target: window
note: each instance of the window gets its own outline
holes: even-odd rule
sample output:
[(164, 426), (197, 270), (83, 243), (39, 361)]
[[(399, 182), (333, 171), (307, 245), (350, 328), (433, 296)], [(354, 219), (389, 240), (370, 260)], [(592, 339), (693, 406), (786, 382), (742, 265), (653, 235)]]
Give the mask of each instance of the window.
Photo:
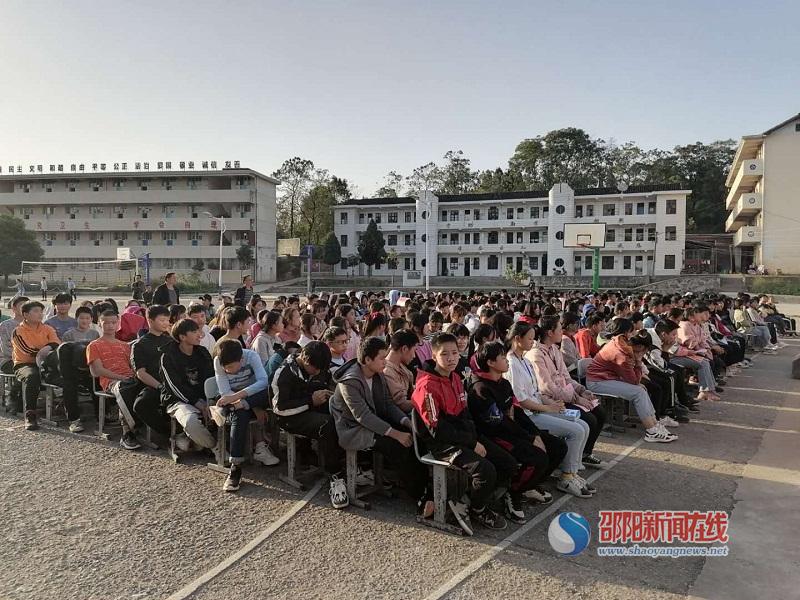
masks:
[(512, 220), (514, 217), (514, 209), (512, 208), (507, 208), (506, 217), (508, 220)]
[(404, 215), (404, 219), (405, 223), (409, 223), (413, 222), (413, 217), (415, 213), (411, 211), (405, 211)]
[(565, 210), (565, 206), (561, 205), (558, 205), (556, 208), (556, 213), (560, 215), (565, 213), (566, 208)]
[(124, 180), (119, 179), (121, 180), (113, 180), (112, 185), (113, 189), (118, 191), (124, 188), (125, 184)]
[[(202, 240), (202, 232), (198, 231), (192, 231), (188, 232), (188, 239), (191, 241), (198, 241)], [(197, 244), (192, 244), (195, 245)]]
[(53, 216), (55, 212), (55, 207), (51, 206), (48, 206), (43, 208), (43, 215), (46, 217)]
[[(128, 239), (128, 233), (124, 231), (115, 231), (113, 234), (113, 239), (117, 241), (124, 241)], [(173, 239), (176, 239), (177, 235), (177, 232), (162, 232), (163, 235), (168, 233), (174, 236)]]
[(583, 206), (581, 205), (576, 205), (575, 208), (575, 217), (578, 218), (582, 218), (583, 216)]
[(675, 268), (675, 255), (664, 255), (664, 269), (670, 270), (674, 270)]
[(631, 262), (631, 257), (630, 255), (627, 255), (623, 256), (623, 269), (626, 270), (630, 270), (631, 268), (632, 260)]
[(480, 269), (480, 258), (478, 257), (473, 257), (472, 262), (472, 268), (476, 271)]
[(94, 246), (100, 246), (100, 242), (104, 239), (104, 233), (102, 232), (94, 232), (90, 233), (90, 239), (93, 243)]
[(150, 181), (148, 180), (140, 180), (138, 185), (141, 191), (147, 191), (149, 188)]
[(498, 242), (498, 232), (494, 231), (488, 233), (487, 243), (490, 244), (497, 244)]
[(374, 217), (374, 220), (376, 224), (380, 224), (381, 222), (381, 213), (376, 213)]
[(458, 257), (451, 257), (450, 260), (450, 271), (455, 270), (459, 268), (459, 261)]
[(529, 258), (529, 269), (535, 271), (539, 269), (539, 257), (537, 256), (532, 256), (530, 257)]
[(395, 234), (389, 234), (387, 237), (387, 245), (390, 246), (397, 246), (397, 235)]
[(80, 241), (80, 232), (67, 232), (67, 241), (68, 239), (70, 245), (75, 246), (78, 241)]
[(606, 232), (606, 236), (605, 241), (608, 242), (614, 242), (615, 240), (615, 236), (616, 230), (607, 227)]
[(625, 228), (624, 231), (624, 240), (625, 242), (629, 242), (633, 240), (633, 229), (631, 228)]
[(636, 204), (636, 213), (637, 215), (641, 215), (645, 214), (645, 206), (643, 202), (640, 202)]
[(117, 218), (124, 218), (124, 215), (126, 211), (126, 207), (124, 206), (118, 205), (120, 206), (114, 206), (112, 209)]
[(499, 211), (497, 207), (490, 207), (488, 210), (488, 220), (498, 220), (499, 216)]
[(162, 179), (161, 182), (161, 187), (166, 190), (171, 190), (172, 188), (172, 181), (168, 179)]
[(440, 219), (438, 219), (442, 222), (446, 222), (448, 217), (448, 213), (446, 210), (442, 210), (444, 211), (441, 211)]
[(74, 182), (68, 182), (66, 185), (67, 189), (69, 192), (73, 192), (77, 191), (78, 184)]
[(342, 224), (346, 225), (348, 222), (348, 213), (344, 212), (340, 212), (340, 224)]
[(519, 231), (517, 232), (516, 233), (516, 243), (518, 244), (522, 244), (523, 242), (523, 232)]
[(100, 181), (93, 181), (89, 183), (92, 190), (92, 191), (97, 192), (101, 190), (103, 186), (102, 182)]
[(177, 232), (173, 231), (163, 231), (161, 233), (162, 241), (165, 241), (167, 246), (173, 246), (174, 242), (177, 238)]
[(175, 207), (171, 205), (166, 205), (162, 206), (162, 215), (167, 218), (173, 218), (175, 215)]
[(668, 199), (666, 202), (666, 214), (676, 214), (677, 210), (677, 201), (674, 199)]
[(615, 214), (615, 205), (613, 204), (604, 204), (603, 207), (603, 216), (614, 216)]
[(665, 241), (676, 241), (677, 237), (677, 230), (675, 226), (667, 226), (665, 229), (665, 233), (664, 237)]
[(650, 241), (656, 241), (656, 230), (653, 226), (653, 228), (648, 228), (647, 236), (647, 240)]
[(103, 218), (105, 213), (104, 207), (100, 206), (90, 206), (90, 213), (93, 219)]
[(516, 211), (517, 217), (518, 218), (524, 218), (524, 208), (522, 207), (517, 207)]
[(635, 232), (635, 241), (639, 242), (644, 241), (644, 229), (642, 228), (637, 228)]
[(398, 267), (398, 259), (396, 258), (388, 258), (387, 261), (387, 268), (392, 270), (396, 270)]
[(442, 233), (441, 236), (441, 242), (442, 244), (446, 244), (447, 242), (447, 235), (446, 233)]
[(593, 255), (589, 254), (589, 255), (584, 256), (584, 269), (588, 271), (593, 269)]
[(542, 208), (542, 216), (543, 218), (547, 216), (549, 212), (549, 207), (546, 206)]
[(487, 270), (498, 270), (499, 266), (499, 260), (497, 255), (489, 255), (487, 261)]
[(655, 201), (652, 201), (648, 202), (648, 214), (656, 214), (656, 203)]
[(457, 233), (451, 233), (450, 236), (450, 244), (453, 245), (458, 245), (459, 241), (458, 242), (459, 234)]
[(450, 213), (450, 221), (459, 221), (459, 212), (456, 210), (451, 210)]
[(614, 256), (601, 256), (601, 268), (604, 270), (614, 270)]
[(405, 234), (404, 237), (404, 245), (408, 246), (412, 245), (411, 236), (411, 234)]
[(540, 239), (540, 233), (537, 231), (531, 231), (529, 234), (529, 243), (535, 244), (539, 243)]
[(507, 268), (513, 268), (514, 259), (510, 256), (507, 256), (506, 259), (506, 264)]
[(588, 205), (586, 206), (585, 215), (587, 217), (593, 217), (594, 215), (594, 206), (592, 205)]
[(632, 215), (633, 213), (633, 204), (631, 203), (625, 203), (624, 208), (624, 214), (627, 215)]
[(359, 224), (364, 224), (365, 222), (365, 215), (362, 213), (361, 212), (358, 216), (358, 220)]
[(469, 233), (465, 233), (464, 236), (464, 244), (470, 244), (471, 240), (471, 234)]
[(387, 215), (387, 223), (397, 223), (398, 221), (398, 213), (396, 212), (389, 212)]
[(481, 220), (481, 214), (480, 209), (474, 209), (473, 214), (473, 220), (477, 221), (480, 220)]
[(473, 232), (473, 244), (480, 244), (480, 233), (475, 232), (474, 234)]
[(150, 231), (141, 231), (137, 233), (137, 237), (139, 241), (144, 241), (144, 242), (148, 241), (152, 239), (152, 232)]
[(533, 219), (538, 219), (540, 216), (540, 208), (538, 207), (531, 207), (530, 210), (530, 218)]
[(405, 259), (404, 257), (404, 266), (405, 270), (411, 270), (411, 261), (410, 257), (406, 257)]
[(512, 244), (514, 239), (514, 235), (513, 232), (507, 232), (506, 235), (506, 243), (511, 244)]

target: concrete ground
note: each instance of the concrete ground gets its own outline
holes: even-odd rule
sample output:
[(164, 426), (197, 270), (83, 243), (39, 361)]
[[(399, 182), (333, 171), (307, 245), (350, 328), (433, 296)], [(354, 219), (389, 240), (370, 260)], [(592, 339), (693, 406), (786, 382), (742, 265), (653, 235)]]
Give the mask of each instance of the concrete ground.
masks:
[[(499, 532), (478, 531), (474, 538), (455, 537), (414, 523), (412, 503), (406, 498), (375, 498), (372, 511), (331, 509), (325, 487), (307, 494), (288, 488), (276, 478), (282, 467), (247, 467), (245, 484), (237, 495), (221, 492), (222, 476), (205, 467), (202, 457), (188, 457), (184, 464), (172, 464), (164, 451), (126, 452), (115, 445), (53, 429), (25, 432), (18, 418), (0, 417), (0, 506), (4, 518), (0, 546), (6, 550), (4, 568), (0, 570), (0, 598), (9, 600), (161, 598), (211, 600), (273, 598), (597, 598), (620, 599), (660, 598), (753, 599), (766, 593), (781, 599), (800, 598), (800, 557), (794, 535), (800, 530), (800, 465), (800, 382), (788, 377), (790, 360), (800, 349), (800, 339), (774, 356), (755, 356), (756, 365), (730, 381), (721, 402), (703, 405), (695, 421), (676, 430), (681, 439), (670, 445), (642, 444), (640, 429), (600, 440), (599, 455), (615, 464), (609, 470), (583, 473), (596, 477), (597, 496), (587, 500), (557, 496), (552, 507), (526, 507), (531, 522)], [(595, 538), (584, 553), (572, 558), (558, 556), (549, 546), (546, 531), (553, 514), (568, 510), (585, 515), (596, 538), (599, 510), (723, 510), (732, 513), (728, 558), (599, 558)]]

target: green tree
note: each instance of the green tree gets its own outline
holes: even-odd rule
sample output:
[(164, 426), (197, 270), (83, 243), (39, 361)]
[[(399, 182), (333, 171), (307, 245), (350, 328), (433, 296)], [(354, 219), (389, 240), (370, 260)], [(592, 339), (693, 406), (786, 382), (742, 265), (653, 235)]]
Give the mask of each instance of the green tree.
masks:
[(411, 176), (406, 179), (409, 190), (412, 195), (419, 195), (421, 192), (428, 191), (438, 192), (443, 186), (443, 172), (433, 161), (414, 169)]
[(295, 157), (285, 161), (278, 170), (274, 171), (273, 176), (281, 181), (278, 202), (278, 224), (279, 236), (295, 237), (295, 228), (297, 217), (297, 212), (301, 199), (311, 186), (312, 176), (314, 172), (314, 164), (311, 160)]
[(325, 240), (323, 248), (323, 257), (322, 259), (324, 263), (333, 266), (338, 264), (342, 261), (341, 246), (337, 237), (334, 232), (330, 232)]
[(364, 234), (358, 244), (358, 254), (361, 262), (367, 265), (368, 269), (368, 276), (372, 277), (372, 268), (376, 267), (385, 262), (387, 255), (385, 248), (385, 242), (383, 234), (377, 227), (375, 221), (371, 219)]
[(602, 140), (594, 140), (582, 129), (571, 127), (552, 131), (542, 136), (520, 142), (508, 165), (522, 174), (525, 185), (530, 189), (549, 189), (557, 182), (568, 182), (574, 189), (598, 186), (602, 178)]
[(450, 150), (443, 156), (447, 162), (441, 170), (442, 178), (441, 186), (439, 191), (446, 194), (462, 194), (474, 191), (477, 183), (478, 173), (470, 168), (470, 159), (466, 158), (461, 150), (454, 151)]
[(504, 192), (525, 190), (526, 188), (522, 175), (518, 170), (511, 168), (504, 170), (499, 167), (494, 170), (490, 169), (482, 171), (478, 174), (476, 192)]
[(317, 184), (303, 196), (299, 204), (298, 216), (299, 220), (296, 232), (303, 242), (307, 244), (321, 244), (333, 229), (333, 206), (337, 204), (334, 192), (329, 182)]
[(250, 268), (253, 263), (254, 259), (252, 247), (248, 245), (243, 245), (236, 249), (236, 255), (240, 265), (240, 270), (246, 270)]
[(4, 277), (4, 285), (8, 287), (8, 276), (20, 273), (22, 261), (40, 261), (44, 255), (44, 251), (36, 238), (35, 233), (26, 229), (23, 221), (10, 215), (0, 215), (0, 272)]
[(197, 260), (196, 260), (192, 266), (192, 270), (199, 274), (200, 273), (202, 273), (205, 269), (205, 265), (203, 260), (199, 259)]
[(403, 176), (395, 171), (391, 171), (384, 177), (384, 183), (375, 193), (375, 197), (381, 198), (396, 197), (400, 195), (404, 178)]

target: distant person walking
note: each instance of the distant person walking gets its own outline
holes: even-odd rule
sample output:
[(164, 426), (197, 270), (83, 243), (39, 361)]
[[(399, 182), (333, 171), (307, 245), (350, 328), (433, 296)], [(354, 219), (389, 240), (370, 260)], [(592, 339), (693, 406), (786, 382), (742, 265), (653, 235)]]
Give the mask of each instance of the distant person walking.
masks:
[(163, 284), (159, 285), (156, 289), (153, 296), (152, 302), (159, 305), (168, 306), (180, 303), (179, 292), (178, 288), (174, 286), (177, 282), (177, 278), (176, 273), (170, 272), (165, 275)]
[(16, 287), (15, 285), (16, 292), (14, 298), (18, 297), (25, 296), (26, 292), (25, 290), (25, 286), (23, 280), (17, 277), (16, 282)]
[(67, 292), (69, 293), (73, 301), (77, 300), (76, 290), (75, 292), (76, 285), (74, 281), (71, 277), (68, 277), (66, 284), (67, 288)]
[(40, 283), (41, 294), (41, 298), (44, 302), (45, 301), (47, 300), (47, 296), (48, 284), (45, 276), (42, 276)]
[(144, 295), (145, 285), (141, 278), (141, 275), (136, 274), (134, 281), (131, 283), (132, 299), (139, 301), (144, 300)]

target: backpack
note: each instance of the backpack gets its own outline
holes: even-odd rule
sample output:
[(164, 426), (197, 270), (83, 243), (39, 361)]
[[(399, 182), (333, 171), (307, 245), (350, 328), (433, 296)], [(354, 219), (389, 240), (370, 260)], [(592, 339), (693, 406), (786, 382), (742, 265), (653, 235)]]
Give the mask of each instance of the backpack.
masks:
[(41, 382), (59, 387), (63, 387), (63, 380), (59, 365), (59, 359), (57, 351), (53, 350), (46, 355), (40, 366), (40, 370)]

